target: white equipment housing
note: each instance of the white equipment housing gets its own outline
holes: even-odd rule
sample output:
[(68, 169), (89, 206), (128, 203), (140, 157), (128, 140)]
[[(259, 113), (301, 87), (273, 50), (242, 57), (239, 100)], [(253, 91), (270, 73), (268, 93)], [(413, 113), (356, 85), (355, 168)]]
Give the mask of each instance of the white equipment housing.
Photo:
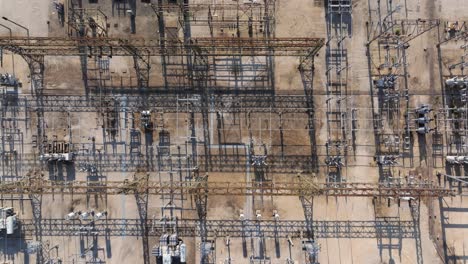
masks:
[(7, 235), (9, 235), (13, 234), (16, 229), (18, 229), (17, 216), (12, 207), (7, 207), (3, 208), (0, 208), (0, 231), (4, 232), (5, 231)]
[(180, 246), (180, 259), (181, 263), (186, 263), (186, 246), (183, 242)]
[(446, 156), (446, 159), (447, 163), (452, 164), (468, 164), (468, 156)]
[(454, 78), (447, 79), (445, 82), (446, 86), (450, 88), (456, 88), (454, 87), (460, 88), (464, 88), (468, 87), (468, 80), (464, 78), (452, 77)]
[(56, 153), (44, 154), (40, 156), (40, 160), (43, 161), (73, 161), (73, 153), (69, 152), (71, 153)]

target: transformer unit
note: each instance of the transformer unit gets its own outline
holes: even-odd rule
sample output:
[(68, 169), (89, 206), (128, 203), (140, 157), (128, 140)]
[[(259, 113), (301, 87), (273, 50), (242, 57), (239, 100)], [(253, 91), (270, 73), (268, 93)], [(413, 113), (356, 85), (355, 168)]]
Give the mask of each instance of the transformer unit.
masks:
[(141, 123), (145, 131), (151, 131), (153, 128), (153, 124), (151, 120), (151, 111), (147, 110), (141, 112)]
[(397, 77), (394, 75), (389, 75), (387, 76), (383, 76), (383, 77), (379, 79), (373, 80), (373, 84), (379, 89), (394, 89), (395, 87)]
[(449, 88), (458, 88), (463, 89), (468, 87), (468, 81), (466, 78), (462, 78), (454, 77), (453, 78), (447, 79), (445, 82), (446, 86)]
[(14, 76), (10, 74), (6, 73), (7, 74), (0, 74), (0, 84), (1, 86), (5, 86), (12, 87), (17, 86), (21, 87), (22, 85), (20, 81)]
[(0, 208), (0, 231), (2, 232), (6, 232), (7, 236), (12, 234), (18, 229), (17, 216), (12, 207), (2, 207), (4, 208)]
[(170, 234), (165, 234), (160, 237), (159, 243), (160, 241), (159, 246), (154, 247), (151, 254), (156, 257), (156, 264), (186, 264), (186, 246), (180, 238), (176, 234), (168, 235)]
[(376, 162), (380, 165), (387, 165), (391, 166), (392, 165), (396, 165), (398, 164), (398, 160), (399, 156), (397, 155), (380, 155), (375, 158)]
[(41, 161), (48, 161), (46, 162), (53, 161), (64, 161), (69, 162), (73, 161), (73, 153), (47, 153), (40, 156), (40, 158)]
[(417, 115), (416, 122), (418, 126), (415, 131), (420, 134), (426, 134), (434, 130), (429, 127), (429, 123), (435, 119), (429, 118), (428, 114), (434, 110), (427, 104), (423, 104), (415, 110), (415, 114)]
[(305, 253), (305, 257), (306, 261), (305, 263), (310, 264), (319, 264), (318, 259), (318, 255), (321, 249), (321, 246), (314, 241), (309, 240), (305, 240), (303, 241), (302, 242), (302, 249)]
[(446, 156), (446, 162), (450, 164), (468, 164), (468, 156)]
[(66, 142), (62, 142), (55, 140), (52, 141), (52, 142), (45, 144), (44, 150), (42, 155), (39, 157), (41, 161), (52, 162), (56, 161), (61, 162), (73, 162), (74, 157), (73, 153), (70, 149), (70, 144)]

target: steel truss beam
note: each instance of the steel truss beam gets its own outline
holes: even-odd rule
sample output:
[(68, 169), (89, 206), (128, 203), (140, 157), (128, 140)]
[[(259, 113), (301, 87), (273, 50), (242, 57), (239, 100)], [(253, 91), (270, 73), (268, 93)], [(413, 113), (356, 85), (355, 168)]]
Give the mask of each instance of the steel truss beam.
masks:
[(147, 89), (149, 85), (149, 76), (151, 67), (150, 64), (150, 56), (149, 52), (145, 50), (141, 50), (136, 48), (131, 45), (124, 45), (123, 47), (132, 55), (134, 62), (134, 66), (136, 73), (138, 85), (139, 90), (140, 89)]
[[(191, 24), (196, 25), (212, 23), (217, 23), (225, 25), (232, 23), (241, 22), (245, 23), (247, 21), (238, 21), (237, 16), (244, 16), (253, 18), (250, 22), (264, 22), (265, 18), (263, 17), (265, 6), (264, 4), (249, 4), (251, 3), (243, 4), (211, 4), (191, 3), (189, 4), (181, 4), (177, 5), (163, 4), (151, 4), (152, 9), (157, 13), (166, 12), (183, 13), (186, 9), (190, 15), (188, 16), (188, 20)], [(212, 14), (216, 14), (220, 17), (217, 21)]]
[[(437, 47), (439, 47), (444, 44), (448, 42), (460, 40), (466, 40), (468, 37), (468, 21), (458, 21), (459, 25), (458, 28), (458, 32), (455, 32), (455, 34), (453, 36), (440, 39), (440, 41), (437, 45)], [(448, 22), (446, 22), (445, 26), (448, 26)], [(447, 32), (447, 27), (446, 30)]]
[[(308, 226), (306, 222), (302, 221), (276, 220), (264, 220), (260, 221), (252, 220), (206, 220), (206, 232), (209, 237), (230, 237), (235, 238), (257, 236), (260, 229), (263, 236), (273, 238), (299, 238), (304, 234), (308, 232)], [(415, 234), (415, 229), (413, 221), (384, 220), (358, 221), (320, 221), (314, 220), (311, 225), (316, 238), (376, 238), (378, 233), (377, 228), (384, 231), (379, 236), (390, 234), (394, 237), (396, 233), (404, 238), (414, 238)], [(43, 236), (74, 236), (89, 232), (96, 232), (100, 236), (141, 236), (141, 224), (139, 219), (106, 219), (93, 223), (82, 223), (78, 220), (74, 220), (70, 221), (62, 219), (42, 219), (42, 223)], [(200, 237), (199, 220), (191, 219), (177, 220), (177, 229), (179, 237)], [(163, 221), (155, 220), (148, 220), (146, 226), (150, 227), (149, 229), (148, 236), (153, 237), (158, 237), (165, 233), (166, 228)], [(33, 234), (34, 230), (34, 219), (21, 219), (22, 234), (27, 235)]]
[(207, 203), (208, 197), (206, 188), (208, 179), (208, 176), (200, 176), (196, 175), (195, 180), (200, 188), (194, 193), (195, 202), (198, 216), (199, 219), (198, 222), (200, 237), (202, 245), (200, 248), (200, 256), (201, 258), (200, 263), (202, 264), (209, 263), (208, 256), (209, 255), (203, 254), (206, 243), (208, 239), (208, 234), (206, 218), (207, 218)]
[[(247, 12), (255, 10), (259, 12), (263, 11), (265, 5), (248, 3), (241, 5), (243, 4), (231, 4), (227, 3), (223, 4), (216, 4), (194, 3), (188, 4), (182, 4), (178, 5), (172, 4), (161, 4), (163, 5), (155, 4), (150, 4), (154, 11), (160, 9), (167, 12), (172, 11), (178, 11), (184, 8), (188, 8), (189, 10), (194, 12), (207, 10), (211, 8), (217, 11), (236, 11)], [(196, 22), (200, 20), (194, 17), (190, 17), (190, 22)]]
[[(142, 240), (143, 253), (144, 263), (150, 263), (150, 256), (148, 236), (148, 225), (146, 224), (148, 219), (148, 200), (149, 196), (148, 193), (148, 189), (143, 189), (143, 190), (135, 192), (135, 197), (137, 204), (138, 212), (140, 219), (140, 229)], [(149, 174), (145, 173), (140, 173), (135, 175), (135, 180), (145, 183), (149, 180)]]
[[(208, 111), (212, 110), (222, 112), (270, 112), (278, 110), (284, 113), (293, 112), (295, 113), (302, 112), (306, 113), (308, 109), (312, 106), (308, 99), (303, 96), (286, 95), (284, 96), (278, 95), (269, 97), (264, 95), (240, 95), (236, 96), (226, 95), (221, 96), (217, 95), (213, 95), (210, 97), (213, 104)], [(18, 107), (28, 108), (28, 111), (41, 107), (44, 112), (95, 112), (107, 107), (102, 101), (84, 96), (70, 96), (42, 95), (42, 105), (39, 105), (34, 98), (27, 96), (20, 96), (17, 103)], [(201, 100), (180, 101), (186, 97), (174, 95), (162, 95), (145, 95), (148, 108), (157, 112), (159, 108), (160, 111), (175, 113), (187, 108), (196, 113), (202, 112), (202, 104)], [(141, 110), (141, 96), (117, 96), (113, 98), (109, 98), (109, 100), (115, 99), (119, 105), (119, 111), (137, 111)], [(195, 99), (200, 97), (195, 95), (191, 97)]]
[[(129, 51), (128, 47), (138, 50), (139, 53), (149, 56), (153, 56), (166, 54), (175, 55), (187, 55), (188, 50), (198, 51), (197, 55), (223, 56), (221, 55), (258, 56), (268, 56), (272, 51), (277, 56), (312, 56), (324, 45), (324, 40), (320, 38), (227, 38), (191, 38), (188, 43), (183, 43), (167, 42), (165, 46), (161, 47), (158, 39), (150, 39), (134, 38), (130, 39), (108, 38), (69, 38), (35, 37), (28, 38), (24, 37), (0, 37), (0, 48), (13, 52), (20, 55), (49, 56), (135, 56), (135, 52)], [(79, 48), (84, 46), (88, 48), (84, 50)]]
[(170, 194), (175, 191), (191, 194), (198, 193), (203, 190), (206, 195), (260, 195), (283, 196), (338, 196), (375, 197), (393, 197), (397, 199), (404, 197), (434, 197), (455, 196), (455, 190), (438, 187), (429, 183), (409, 184), (369, 183), (336, 183), (330, 184), (326, 183), (306, 184), (300, 181), (292, 182), (210, 182), (202, 186), (197, 181), (169, 182), (140, 181), (134, 180), (98, 182), (94, 183), (87, 181), (51, 181), (40, 178), (30, 178), (20, 181), (0, 183), (0, 192), (4, 194), (36, 194), (89, 195), (117, 195), (121, 194), (126, 195), (147, 192), (152, 195)]
[(86, 35), (88, 30), (91, 30), (91, 34), (95, 37), (107, 37), (107, 16), (98, 8), (81, 8), (77, 7), (73, 4), (70, 4), (68, 11), (68, 19), (67, 23), (69, 27), (69, 33), (70, 35), (75, 31), (77, 35)]
[(42, 228), (43, 227), (42, 220), (42, 195), (40, 194), (30, 194), (31, 204), (34, 220), (33, 218), (34, 230), (33, 234), (37, 241), (41, 243), (41, 247), (39, 247), (37, 252), (36, 255), (36, 263), (41, 264), (44, 260), (44, 256), (42, 246), (43, 231)]
[(400, 43), (407, 43), (412, 40), (416, 38), (426, 32), (440, 25), (440, 21), (436, 19), (421, 19), (411, 20), (405, 19), (403, 20), (385, 20), (381, 23), (382, 22), (370, 22), (369, 38), (368, 45), (377, 39), (381, 42), (393, 42), (400, 41)]
[[(197, 154), (196, 160), (198, 165), (202, 171), (219, 172), (246, 172), (247, 168), (244, 165), (249, 161), (250, 156), (247, 154), (231, 155), (227, 155), (219, 154), (203, 155)], [(268, 169), (270, 173), (295, 173), (299, 170), (305, 173), (316, 172), (318, 160), (305, 153), (304, 155), (268, 155)], [(99, 161), (95, 165), (99, 172), (103, 173), (108, 172), (138, 171), (141, 166), (131, 155), (123, 153), (113, 154), (99, 153)], [(21, 165), (23, 170), (34, 169), (37, 162), (37, 157), (33, 154), (23, 154), (21, 157)], [(157, 172), (161, 169), (156, 165), (164, 163), (157, 160), (158, 157), (144, 154), (140, 154), (139, 159), (149, 161), (153, 164), (145, 169), (149, 172)], [(88, 163), (95, 154), (89, 154), (79, 153), (74, 156), (75, 167), (79, 168), (81, 164)], [(167, 157), (174, 162), (178, 159), (178, 155), (172, 155)], [(238, 145), (241, 149), (245, 145)], [(208, 167), (208, 170), (203, 168)]]
[(196, 38), (192, 40), (193, 48), (202, 50), (202, 55), (205, 48), (208, 55), (214, 56), (218, 55), (259, 56), (267, 56), (273, 51), (275, 56), (301, 56), (303, 57), (314, 56), (324, 44), (324, 39), (314, 38)]

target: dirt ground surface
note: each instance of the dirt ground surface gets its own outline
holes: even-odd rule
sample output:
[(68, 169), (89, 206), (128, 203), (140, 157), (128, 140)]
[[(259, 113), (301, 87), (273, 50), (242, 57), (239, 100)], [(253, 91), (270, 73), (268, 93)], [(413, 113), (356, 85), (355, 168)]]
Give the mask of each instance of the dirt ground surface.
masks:
[[(181, 65), (187, 59), (183, 56), (154, 56), (150, 58), (149, 87), (156, 87), (162, 96), (170, 93), (162, 88), (166, 82), (179, 89), (177, 112), (150, 105), (154, 129), (147, 132), (141, 122), (143, 105), (133, 112), (124, 106), (132, 95), (139, 94), (133, 57), (98, 58), (109, 63), (106, 70), (95, 69), (97, 56), (87, 58), (88, 70), (83, 71), (83, 57), (45, 56), (44, 96), (64, 96), (63, 108), (44, 112), (45, 134), (48, 140), (69, 143), (77, 158), (73, 163), (40, 162), (37, 146), (38, 110), (19, 104), (17, 128), (21, 133), (22, 147), (4, 144), (10, 113), (2, 112), (2, 153), (10, 149), (18, 153), (17, 181), (37, 169), (46, 181), (96, 181), (100, 183), (129, 180), (144, 172), (136, 169), (143, 163), (152, 168), (147, 172), (149, 181), (185, 180), (196, 170), (209, 175), (208, 182), (249, 182), (261, 179), (270, 182), (294, 182), (299, 174), (319, 182), (327, 182), (329, 173), (326, 161), (330, 139), (341, 132), (328, 128), (329, 111), (328, 74), (333, 71), (327, 63), (327, 21), (325, 0), (275, 0), (274, 38), (323, 38), (326, 44), (313, 56), (312, 105), (312, 126), (309, 109), (290, 111), (286, 109), (238, 110), (236, 104), (243, 103), (239, 91), (267, 103), (269, 96), (293, 95), (303, 101), (307, 100), (305, 83), (300, 71), (302, 58), (274, 56), (221, 56), (208, 58), (213, 65), (208, 86), (217, 87), (233, 100), (221, 110), (212, 107), (207, 114), (187, 111), (190, 100), (199, 103), (203, 95), (184, 91), (191, 78)], [(468, 202), (462, 194), (454, 197), (422, 198), (418, 206), (419, 216), (416, 221), (408, 201), (363, 197), (314, 197), (311, 209), (316, 226), (317, 263), (465, 263), (468, 259)], [(440, 119), (439, 130), (421, 136), (416, 131), (415, 122), (411, 122), (412, 156), (408, 159), (401, 152), (398, 164), (390, 167), (392, 179), (414, 175), (424, 181), (438, 184), (437, 172), (466, 176), (465, 165), (453, 166), (446, 163), (446, 156), (463, 156), (463, 151), (449, 148), (452, 132), (445, 97), (445, 80), (453, 75), (450, 67), (466, 54), (460, 46), (467, 44), (462, 39), (437, 45), (445, 36), (445, 22), (468, 21), (468, 7), (465, 0), (392, 0), (392, 5), (402, 7), (394, 14), (398, 19), (421, 20), (440, 19), (440, 25), (411, 40), (404, 54), (406, 62), (395, 67), (397, 76), (406, 68), (409, 99), (405, 102), (402, 87), (397, 119), (382, 123), (382, 130), (402, 136), (404, 132), (405, 111), (416, 109), (423, 104), (429, 104)], [(53, 263), (145, 263), (141, 227), (131, 221), (141, 219), (136, 195), (42, 195), (41, 215), (44, 223), (56, 218), (56, 230), (74, 229), (70, 235), (42, 232), (43, 251)], [(275, 209), (281, 221), (305, 225), (304, 207), (299, 197), (258, 195), (238, 196), (208, 196), (206, 220), (210, 222), (245, 219), (258, 224), (259, 229), (248, 236), (209, 236), (214, 243), (209, 262), (200, 262), (201, 237), (179, 235), (187, 246), (187, 263), (312, 263), (301, 244), (311, 239), (306, 233), (291, 232), (287, 237), (262, 236), (261, 223), (275, 223)], [(367, 47), (369, 21), (377, 21), (377, 4), (385, 5), (385, 0), (352, 0), (351, 33), (342, 40), (347, 51), (346, 84), (346, 93), (342, 98), (347, 120), (341, 126), (352, 127), (345, 136), (346, 163), (341, 170), (343, 182), (379, 183), (382, 166), (377, 165), (376, 115), (379, 102), (371, 88), (378, 64), (390, 61), (397, 55), (385, 55), (375, 42)], [(97, 5), (87, 1), (39, 0), (0, 0), (0, 15), (28, 28), (30, 37), (69, 37), (68, 14), (71, 2), (82, 2), (84, 8), (98, 9), (107, 15), (108, 37), (159, 39), (158, 17), (146, 1), (136, 1), (136, 33), (132, 35), (129, 5), (119, 11), (113, 4), (124, 1), (99, 0)], [(34, 234), (33, 211), (29, 197), (19, 197), (0, 192), (2, 207), (15, 207), (20, 224), (15, 235), (0, 237), (0, 260), (4, 263), (35, 263), (37, 256), (30, 248), (38, 238)], [(197, 220), (199, 216), (193, 197), (176, 192), (172, 195), (149, 195), (146, 211), (148, 219), (155, 223), (171, 214), (181, 220)], [(213, 0), (192, 0), (190, 4), (212, 4), (214, 37), (233, 37), (236, 33), (236, 16), (243, 23), (240, 27), (241, 37), (248, 37), (247, 12), (224, 13), (213, 7), (225, 4), (237, 4), (243, 1)], [(12, 73), (23, 83), (17, 94), (34, 102), (30, 70), (23, 56), (4, 51), (0, 73)], [(82, 229), (91, 225), (85, 221), (66, 221), (66, 214), (77, 212), (107, 212), (107, 216), (95, 222), (104, 231), (97, 235)], [(185, 36), (177, 10), (165, 13), (166, 30), (181, 40)], [(71, 101), (78, 97), (101, 104), (100, 111), (75, 110)], [(26, 31), (6, 20), (0, 21), (0, 38), (9, 38), (9, 33), (1, 25), (11, 27), (13, 36), (26, 36)], [(192, 37), (210, 37), (210, 30), (200, 20), (190, 27)], [(60, 25), (54, 3), (64, 3), (66, 24)], [(436, 155), (434, 134), (438, 131), (442, 134), (442, 155)], [(149, 251), (160, 244), (159, 236), (151, 235), (148, 239)], [(253, 157), (266, 157), (261, 170), (252, 163)], [(8, 181), (7, 162), (2, 160), (2, 182)], [(124, 227), (124, 234), (112, 235), (117, 222)], [(169, 147), (163, 144), (163, 131), (171, 134)], [(263, 36), (264, 28), (254, 22), (256, 36)], [(206, 170), (208, 153), (214, 156), (211, 169)], [(251, 15), (262, 20), (266, 15), (256, 9)], [(2, 98), (2, 109), (15, 108)], [(108, 90), (86, 91), (90, 87), (109, 87)], [(171, 154), (164, 158), (160, 153), (166, 146)], [(312, 156), (317, 156), (318, 166), (310, 165)], [(163, 59), (168, 64), (166, 77), (163, 72)], [(200, 17), (208, 15), (206, 6), (200, 11)], [(104, 80), (90, 80), (94, 73)], [(222, 19), (234, 18), (223, 27)], [(150, 263), (156, 263), (156, 257), (150, 256)], [(456, 76), (466, 76), (462, 69)], [(159, 226), (149, 226), (150, 233)], [(280, 232), (296, 228), (291, 225)], [(7, 90), (1, 84), (2, 94)], [(201, 226), (191, 228), (198, 232)], [(85, 74), (89, 83), (85, 85)], [(315, 139), (311, 140), (311, 129)]]

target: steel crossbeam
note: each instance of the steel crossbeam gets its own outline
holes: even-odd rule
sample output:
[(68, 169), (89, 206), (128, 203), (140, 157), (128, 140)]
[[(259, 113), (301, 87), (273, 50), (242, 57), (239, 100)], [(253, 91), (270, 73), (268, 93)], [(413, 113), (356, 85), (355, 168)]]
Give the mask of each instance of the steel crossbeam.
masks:
[(391, 185), (387, 183), (380, 184), (376, 183), (317, 183), (312, 186), (299, 181), (295, 182), (209, 182), (204, 186), (199, 185), (196, 181), (170, 182), (157, 182), (151, 181), (147, 182), (127, 180), (123, 181), (92, 182), (82, 181), (51, 181), (40, 178), (28, 178), (21, 181), (0, 183), (0, 193), (7, 194), (56, 194), (69, 195), (88, 194), (127, 195), (145, 192), (155, 195), (169, 194), (176, 191), (192, 194), (203, 190), (205, 194), (222, 196), (227, 195), (260, 195), (283, 196), (338, 196), (375, 197), (392, 197), (397, 199), (405, 197), (434, 197), (455, 196), (455, 190), (438, 187), (428, 183)]
[[(290, 155), (286, 156), (276, 155), (268, 155), (269, 172), (274, 173), (296, 173), (298, 169), (307, 172), (311, 172), (314, 167), (314, 160), (308, 155)], [(124, 153), (111, 154), (107, 153), (99, 153), (99, 162), (95, 164), (99, 171), (103, 173), (108, 172), (137, 171), (141, 166), (132, 156)], [(244, 172), (247, 170), (246, 166), (239, 166), (247, 163), (250, 156), (244, 154), (236, 155), (231, 155), (213, 154), (209, 157), (211, 160), (211, 171), (224, 172)], [(21, 157), (21, 165), (24, 170), (33, 169), (37, 164), (37, 157), (32, 154), (23, 154)], [(82, 163), (88, 163), (95, 154), (89, 153), (79, 153), (74, 155), (74, 161), (77, 168)], [(156, 157), (147, 156), (146, 154), (141, 154), (140, 159), (145, 160), (154, 161), (154, 166), (147, 166), (146, 171), (151, 172), (155, 172), (159, 171), (157, 163)], [(208, 162), (208, 156), (198, 154), (198, 165), (202, 167)], [(178, 159), (177, 155), (167, 157), (174, 162)], [(244, 145), (239, 145), (240, 149)]]
[(408, 19), (400, 20), (394, 19), (396, 20), (387, 20), (382, 22), (372, 23), (371, 21), (371, 26), (370, 35), (369, 39), (368, 44), (378, 39), (386, 43), (389, 42), (395, 42), (398, 40), (402, 43), (406, 43), (416, 38), (422, 34), (436, 27), (440, 24), (440, 21), (436, 19), (414, 19), (412, 20)]
[[(263, 112), (269, 112), (278, 110), (284, 113), (291, 112), (296, 113), (302, 111), (305, 113), (309, 107), (304, 96), (286, 95), (282, 96), (278, 95), (270, 97), (262, 95), (240, 96), (223, 95), (225, 96), (214, 96), (213, 107), (214, 111), (229, 112), (246, 112), (250, 111)], [(86, 96), (60, 95), (43, 95), (40, 107), (37, 102), (33, 97), (25, 96), (19, 96), (17, 103), (18, 107), (25, 107), (34, 110), (39, 107), (45, 112), (94, 112), (104, 108), (109, 107), (101, 101), (91, 98), (87, 99)], [(146, 100), (149, 108), (156, 112), (159, 110), (166, 112), (179, 112), (187, 107), (192, 111), (196, 113), (201, 111), (201, 103), (196, 96), (192, 96), (194, 100), (186, 101), (181, 101), (186, 97), (179, 97), (175, 95), (147, 95)], [(141, 97), (137, 96), (116, 96), (111, 99), (118, 102), (119, 106), (119, 111), (138, 111), (141, 107)]]
[[(238, 22), (237, 17), (242, 15), (252, 17), (251, 22), (263, 22), (264, 18), (263, 16), (265, 8), (265, 4), (251, 4), (253, 3), (233, 4), (223, 3), (222, 5), (216, 4), (191, 3), (189, 4), (182, 4), (178, 5), (170, 4), (151, 4), (151, 6), (156, 13), (161, 12), (183, 13), (185, 9), (190, 15), (188, 18), (191, 23), (195, 25), (202, 23), (216, 23), (216, 22), (225, 24), (227, 23)], [(221, 17), (218, 22), (214, 17), (218, 17), (217, 14), (221, 14)]]
[(275, 56), (307, 56), (314, 55), (324, 44), (324, 40), (319, 38), (235, 38), (231, 37), (215, 38), (191, 38), (188, 43), (173, 42), (169, 42), (163, 47), (160, 46), (158, 39), (152, 39), (134, 38), (130, 39), (108, 38), (68, 38), (46, 37), (16, 37), (10, 38), (4, 37), (0, 37), (0, 48), (10, 51), (23, 56), (81, 56), (85, 55), (90, 56), (134, 56), (135, 52), (129, 51), (129, 47), (139, 52), (148, 56), (153, 56), (166, 54), (177, 55), (187, 55), (187, 52), (193, 50), (197, 51), (199, 55), (216, 56), (221, 55), (232, 55), (265, 56), (270, 55), (273, 51)]
[[(264, 10), (264, 4), (254, 4), (247, 2), (243, 4), (234, 4), (224, 3), (221, 5), (201, 3), (194, 3), (175, 5), (177, 4), (164, 4), (160, 5), (156, 4), (151, 4), (152, 9), (156, 9), (160, 8), (164, 11), (177, 11), (181, 9), (186, 8), (193, 12), (206, 10), (211, 9), (218, 11), (226, 11), (228, 10), (233, 11), (237, 11), (237, 10), (245, 12), (253, 10), (260, 12)], [(199, 19), (191, 17), (195, 23)]]
[[(264, 237), (277, 238), (299, 238), (303, 234), (307, 232), (307, 224), (303, 221), (281, 220), (264, 220), (260, 221), (252, 220), (206, 220), (206, 229), (208, 237), (224, 237), (229, 236), (233, 238), (256, 236), (260, 230)], [(383, 220), (359, 221), (331, 221), (315, 220), (312, 224), (316, 238), (376, 238), (377, 234), (377, 228), (384, 230), (383, 235), (391, 233), (393, 237), (397, 234), (402, 236), (402, 238), (414, 238), (414, 225), (413, 221)], [(140, 228), (141, 224), (139, 219), (107, 219), (96, 222), (80, 222), (79, 220), (51, 219), (42, 219), (42, 229), (45, 236), (74, 236), (91, 232), (104, 236), (141, 236), (141, 232)], [(177, 228), (179, 237), (200, 237), (199, 220), (192, 219), (177, 220)], [(164, 222), (156, 220), (147, 220), (148, 232), (148, 236), (162, 236), (165, 232)], [(26, 235), (34, 234), (34, 219), (21, 219), (22, 232)]]

